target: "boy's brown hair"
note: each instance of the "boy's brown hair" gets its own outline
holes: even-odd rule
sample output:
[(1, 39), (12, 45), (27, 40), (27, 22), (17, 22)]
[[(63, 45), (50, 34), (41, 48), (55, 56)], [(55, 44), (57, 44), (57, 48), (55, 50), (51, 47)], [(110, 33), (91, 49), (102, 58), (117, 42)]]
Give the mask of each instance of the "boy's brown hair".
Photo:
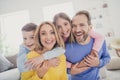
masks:
[(24, 25), (21, 30), (22, 31), (31, 31), (36, 30), (37, 26), (37, 25), (33, 23), (29, 23), (25, 25)]

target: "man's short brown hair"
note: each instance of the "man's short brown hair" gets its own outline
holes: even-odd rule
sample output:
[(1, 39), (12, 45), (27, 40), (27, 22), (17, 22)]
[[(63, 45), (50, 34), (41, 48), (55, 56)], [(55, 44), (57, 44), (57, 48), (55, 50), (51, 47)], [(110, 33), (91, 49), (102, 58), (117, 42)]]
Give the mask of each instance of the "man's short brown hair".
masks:
[(85, 10), (84, 10), (77, 12), (75, 15), (75, 16), (83, 14), (87, 17), (88, 21), (88, 24), (91, 25), (91, 17), (89, 12)]

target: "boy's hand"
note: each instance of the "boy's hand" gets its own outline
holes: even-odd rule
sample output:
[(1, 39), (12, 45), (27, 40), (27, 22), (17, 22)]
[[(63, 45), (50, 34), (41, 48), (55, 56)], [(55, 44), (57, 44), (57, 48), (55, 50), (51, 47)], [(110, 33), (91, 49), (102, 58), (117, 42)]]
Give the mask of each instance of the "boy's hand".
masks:
[(87, 65), (83, 62), (85, 62), (83, 58), (82, 62), (81, 60), (78, 65), (76, 66), (80, 68), (83, 67), (87, 67)]
[(54, 58), (49, 60), (48, 59), (49, 64), (51, 67), (55, 67), (59, 65), (60, 61), (60, 59), (58, 58)]
[(91, 67), (86, 66), (88, 67), (84, 66), (86, 67), (76, 67), (80, 64), (79, 63), (75, 63), (77, 64), (72, 65), (70, 72), (72, 75), (75, 75), (80, 73), (90, 68)]
[(41, 56), (40, 56), (33, 58), (28, 60), (28, 61), (25, 62), (25, 66), (27, 67), (31, 66), (31, 69), (34, 69), (44, 61), (44, 58)]
[(90, 54), (91, 55), (95, 57), (96, 56), (95, 53), (99, 53), (95, 50), (93, 48)]

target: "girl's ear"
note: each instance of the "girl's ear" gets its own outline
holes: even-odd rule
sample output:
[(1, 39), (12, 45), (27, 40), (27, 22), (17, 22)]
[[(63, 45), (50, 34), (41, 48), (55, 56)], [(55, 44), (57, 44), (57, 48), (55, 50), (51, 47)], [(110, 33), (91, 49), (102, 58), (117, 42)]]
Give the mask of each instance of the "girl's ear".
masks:
[(90, 29), (94, 28), (93, 27), (93, 25), (90, 25)]

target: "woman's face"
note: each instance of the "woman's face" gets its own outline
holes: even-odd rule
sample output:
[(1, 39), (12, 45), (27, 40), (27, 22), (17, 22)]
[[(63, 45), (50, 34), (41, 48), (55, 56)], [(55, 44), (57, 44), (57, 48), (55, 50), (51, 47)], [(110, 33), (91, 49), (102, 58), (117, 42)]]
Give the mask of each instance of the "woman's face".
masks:
[(40, 33), (40, 39), (42, 44), (45, 49), (50, 50), (53, 48), (56, 42), (55, 33), (53, 29), (50, 25), (46, 24), (45, 24), (41, 27), (40, 31), (39, 35)]
[(70, 35), (71, 30), (71, 26), (69, 21), (62, 18), (58, 18), (56, 22), (56, 26), (58, 27), (58, 30), (63, 39), (67, 39)]

